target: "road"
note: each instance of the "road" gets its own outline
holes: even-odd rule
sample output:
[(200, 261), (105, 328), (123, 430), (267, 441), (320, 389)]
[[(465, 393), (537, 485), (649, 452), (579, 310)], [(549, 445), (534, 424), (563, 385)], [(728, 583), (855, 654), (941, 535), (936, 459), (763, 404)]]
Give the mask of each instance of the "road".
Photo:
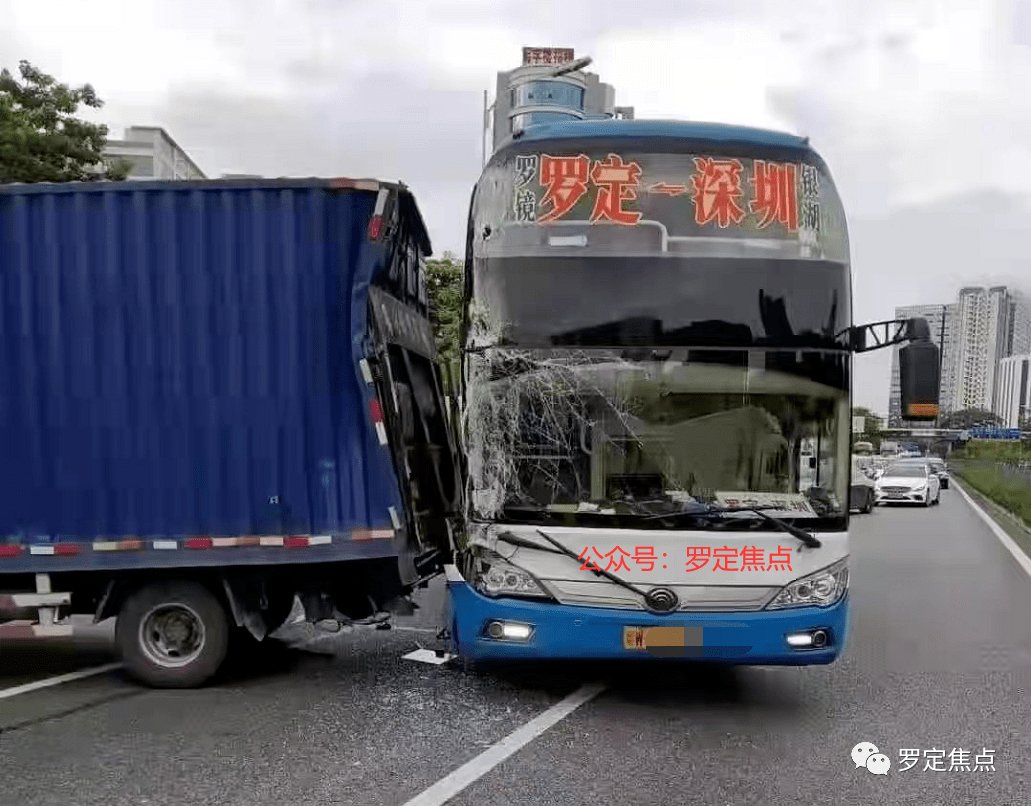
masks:
[[(956, 490), (947, 490), (939, 508), (879, 510), (854, 520), (852, 639), (845, 656), (829, 668), (725, 670), (678, 666), (563, 665), (487, 671), (416, 663), (401, 656), (432, 639), (432, 613), (406, 620), (403, 631), (350, 633), (312, 639), (300, 626), (283, 630), (287, 641), (237, 664), (214, 686), (193, 692), (141, 689), (113, 671), (0, 700), (0, 801), (6, 804), (298, 806), (405, 804), (473, 760), (468, 785), (447, 802), (456, 806), (543, 804), (909, 804), (1026, 803), (1031, 726), (1031, 579)], [(0, 648), (0, 691), (48, 675), (110, 662), (110, 629), (105, 624), (72, 643)], [(594, 681), (601, 690), (542, 732), (530, 729), (525, 745), (496, 764), (500, 741)], [(927, 750), (993, 752), (994, 770), (947, 771), (928, 770)], [(892, 760), (886, 777), (855, 767), (849, 753), (861, 741), (872, 742)], [(916, 767), (900, 769), (903, 748), (921, 752)], [(424, 600), (431, 611), (441, 592), (433, 589)], [(442, 802), (431, 789), (419, 806)]]

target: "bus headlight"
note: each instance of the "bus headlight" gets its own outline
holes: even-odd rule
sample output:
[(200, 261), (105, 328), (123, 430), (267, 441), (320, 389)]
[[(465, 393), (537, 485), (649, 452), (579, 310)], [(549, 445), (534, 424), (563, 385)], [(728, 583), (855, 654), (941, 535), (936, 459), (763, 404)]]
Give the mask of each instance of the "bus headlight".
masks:
[(551, 599), (552, 598), (538, 581), (526, 571), (515, 566), (493, 552), (483, 549), (477, 549), (472, 559), (472, 582), (475, 588), (485, 595), (493, 597), (508, 596)]
[(819, 571), (794, 581), (783, 588), (765, 609), (780, 609), (807, 606), (829, 606), (841, 599), (848, 587), (848, 564), (845, 558)]

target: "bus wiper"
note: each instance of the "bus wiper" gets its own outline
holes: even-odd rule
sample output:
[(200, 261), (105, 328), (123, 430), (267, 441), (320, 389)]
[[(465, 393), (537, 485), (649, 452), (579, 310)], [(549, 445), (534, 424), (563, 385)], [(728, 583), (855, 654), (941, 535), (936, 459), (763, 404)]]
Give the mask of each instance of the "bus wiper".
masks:
[(727, 513), (746, 512), (754, 513), (768, 524), (795, 537), (805, 545), (812, 548), (820, 548), (823, 544), (811, 533), (767, 514), (764, 510), (775, 510), (780, 508), (775, 506), (739, 507), (720, 507), (710, 506), (703, 509), (693, 510), (686, 510), (679, 512), (649, 516), (649, 518), (658, 520), (670, 518), (714, 518)]
[[(614, 583), (621, 586), (642, 597), (647, 604), (649, 600), (647, 592), (611, 573), (596, 566), (595, 568), (586, 567), (585, 562), (585, 569)], [(568, 549), (541, 529), (534, 530), (542, 537), (555, 547), (559, 552), (578, 562), (583, 559), (574, 552)], [(498, 539), (505, 539), (500, 534)]]
[(567, 552), (542, 546), (538, 543), (531, 541), (508, 532), (502, 532), (497, 535), (498, 540), (518, 547), (529, 548), (536, 550), (565, 555)]

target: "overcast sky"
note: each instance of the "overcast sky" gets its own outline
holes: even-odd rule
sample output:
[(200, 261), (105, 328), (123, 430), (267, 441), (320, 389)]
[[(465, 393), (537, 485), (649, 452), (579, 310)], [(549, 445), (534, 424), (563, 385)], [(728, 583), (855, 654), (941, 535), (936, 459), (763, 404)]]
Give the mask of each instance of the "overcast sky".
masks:
[[(269, 175), (372, 176), (406, 181), (417, 195), (437, 253), (462, 250), (468, 198), (479, 171), (482, 90), (493, 90), (496, 71), (517, 66), (523, 45), (564, 46), (594, 58), (592, 69), (616, 88), (617, 103), (634, 106), (638, 117), (700, 119), (771, 127), (808, 135), (831, 167), (851, 221), (856, 322), (890, 319), (896, 305), (952, 301), (961, 285), (1003, 282), (1031, 289), (1027, 239), (1031, 202), (1031, 0), (690, 0), (589, 0), (175, 0), (0, 0), (0, 65), (14, 70), (22, 57), (69, 83), (91, 82), (107, 104), (100, 116), (118, 138), (126, 125), (163, 125), (210, 177), (233, 171)], [(885, 351), (857, 357), (856, 403), (886, 412), (889, 354)]]

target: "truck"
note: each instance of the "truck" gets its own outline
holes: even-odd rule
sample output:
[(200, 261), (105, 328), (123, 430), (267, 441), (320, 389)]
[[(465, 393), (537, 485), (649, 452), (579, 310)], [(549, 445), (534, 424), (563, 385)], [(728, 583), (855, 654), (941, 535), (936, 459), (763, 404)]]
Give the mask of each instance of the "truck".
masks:
[(95, 623), (114, 616), (117, 648), (129, 673), (152, 687), (194, 687), (217, 673), (233, 646), (262, 639), (285, 623), (297, 601), (309, 622), (377, 624), (413, 610), (412, 595), (450, 561), (462, 496), (457, 451), (443, 379), (436, 362), (425, 269), (432, 247), (414, 196), (404, 183), (342, 178), (43, 184), (0, 186), (0, 442), (4, 450), (0, 504), (0, 640), (69, 635), (72, 614), (91, 615)]

